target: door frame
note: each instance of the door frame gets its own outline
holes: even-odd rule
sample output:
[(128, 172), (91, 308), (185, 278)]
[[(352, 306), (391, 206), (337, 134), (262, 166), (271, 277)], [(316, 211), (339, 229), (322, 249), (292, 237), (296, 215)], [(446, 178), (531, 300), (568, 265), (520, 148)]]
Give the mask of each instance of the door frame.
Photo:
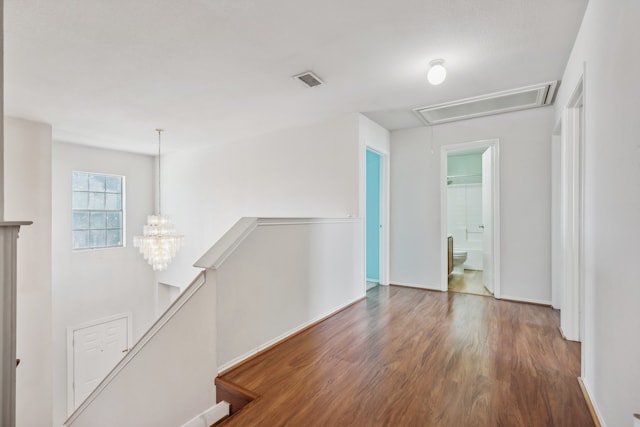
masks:
[(584, 328), (585, 289), (584, 284), (584, 241), (583, 236), (584, 212), (584, 71), (578, 81), (563, 111), (561, 126), (561, 159), (560, 163), (561, 187), (561, 198), (560, 205), (562, 245), (561, 251), (562, 257), (562, 276), (561, 330), (566, 339), (573, 341), (581, 341)]
[(380, 198), (380, 223), (382, 227), (380, 232), (379, 263), (379, 285), (389, 285), (389, 244), (390, 240), (389, 231), (389, 181), (390, 177), (389, 170), (389, 154), (382, 151), (378, 148), (365, 144), (364, 157), (364, 172), (363, 211), (364, 222), (363, 227), (364, 233), (365, 279), (365, 291), (366, 289), (366, 153), (368, 149), (381, 157)]
[(494, 297), (499, 300), (501, 293), (500, 278), (500, 184), (499, 139), (493, 139), (481, 140), (443, 145), (441, 148), (440, 163), (441, 217), (441, 231), (440, 235), (441, 247), (441, 291), (448, 292), (448, 259), (447, 254), (448, 250), (447, 243), (448, 230), (447, 203), (447, 197), (448, 155), (457, 151), (463, 152), (471, 149), (492, 148), (491, 168), (492, 176), (491, 188), (492, 196), (492, 222), (493, 260), (492, 258), (494, 284), (493, 282)]
[(76, 331), (106, 323), (124, 318), (127, 319), (127, 347), (131, 348), (133, 343), (132, 338), (132, 312), (125, 312), (93, 320), (77, 325), (67, 327), (67, 414), (69, 415), (73, 413), (75, 409), (73, 404), (74, 400), (74, 346), (73, 338)]

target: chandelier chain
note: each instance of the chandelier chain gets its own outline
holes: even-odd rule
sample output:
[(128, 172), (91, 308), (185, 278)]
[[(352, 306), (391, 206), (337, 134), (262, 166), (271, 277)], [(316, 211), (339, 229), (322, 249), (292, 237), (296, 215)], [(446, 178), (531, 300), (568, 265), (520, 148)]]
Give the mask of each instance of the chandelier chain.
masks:
[(170, 218), (161, 215), (161, 137), (162, 129), (156, 129), (158, 136), (158, 192), (157, 197), (158, 205), (157, 214), (147, 216), (147, 224), (143, 228), (143, 235), (134, 236), (133, 241), (134, 247), (138, 248), (143, 256), (152, 267), (154, 271), (161, 271), (166, 270), (168, 266), (184, 242), (184, 236), (177, 234), (172, 222)]
[(161, 200), (162, 196), (161, 187), (161, 134), (163, 131), (163, 129), (155, 129), (158, 134), (158, 215), (162, 216), (162, 207)]

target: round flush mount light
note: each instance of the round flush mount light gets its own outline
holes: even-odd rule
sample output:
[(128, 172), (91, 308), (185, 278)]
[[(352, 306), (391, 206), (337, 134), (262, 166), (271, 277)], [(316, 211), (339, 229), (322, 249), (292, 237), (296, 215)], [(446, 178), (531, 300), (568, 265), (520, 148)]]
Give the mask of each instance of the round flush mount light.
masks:
[(435, 59), (430, 62), (430, 68), (427, 75), (427, 78), (430, 84), (434, 85), (438, 85), (442, 83), (445, 79), (447, 74), (444, 65), (444, 59)]

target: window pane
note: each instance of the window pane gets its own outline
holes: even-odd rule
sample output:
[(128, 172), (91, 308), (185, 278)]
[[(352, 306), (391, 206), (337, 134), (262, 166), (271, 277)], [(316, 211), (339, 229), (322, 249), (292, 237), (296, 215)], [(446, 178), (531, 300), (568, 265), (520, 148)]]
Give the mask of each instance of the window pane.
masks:
[(72, 190), (88, 191), (88, 178), (89, 174), (80, 172), (73, 172), (72, 175)]
[(107, 225), (106, 228), (109, 229), (117, 229), (122, 228), (121, 223), (122, 223), (121, 218), (121, 213), (119, 212), (110, 212), (106, 214), (107, 221)]
[(86, 249), (112, 247), (123, 247), (123, 209), (122, 193), (124, 189), (124, 178), (120, 176), (102, 175), (83, 172), (72, 172), (72, 249)]
[(113, 176), (106, 176), (106, 192), (113, 193), (121, 193), (121, 177)]
[(106, 230), (92, 230), (90, 231), (91, 241), (91, 246), (95, 248), (102, 247), (106, 246)]
[(103, 175), (90, 175), (89, 178), (89, 190), (91, 191), (104, 192), (105, 190), (105, 178), (107, 178)]
[(98, 229), (105, 229), (106, 227), (106, 213), (102, 212), (91, 212), (91, 219), (90, 223), (91, 227), (89, 227), (93, 230)]
[(90, 224), (89, 219), (90, 216), (88, 212), (73, 212), (72, 221), (72, 230), (85, 230), (89, 229)]
[(78, 249), (89, 248), (90, 246), (89, 235), (89, 231), (72, 231), (72, 249)]
[(72, 194), (72, 209), (75, 209), (84, 210), (88, 208), (89, 193), (85, 192), (80, 192), (74, 191)]
[(114, 229), (112, 230), (107, 230), (106, 233), (107, 238), (106, 245), (109, 246), (122, 246), (122, 230), (120, 229)]
[(105, 193), (104, 193), (90, 192), (92, 193), (87, 193), (89, 194), (89, 198), (88, 209), (93, 210), (104, 210), (105, 208)]
[(105, 209), (108, 210), (121, 210), (121, 194), (119, 193), (106, 193), (106, 202)]

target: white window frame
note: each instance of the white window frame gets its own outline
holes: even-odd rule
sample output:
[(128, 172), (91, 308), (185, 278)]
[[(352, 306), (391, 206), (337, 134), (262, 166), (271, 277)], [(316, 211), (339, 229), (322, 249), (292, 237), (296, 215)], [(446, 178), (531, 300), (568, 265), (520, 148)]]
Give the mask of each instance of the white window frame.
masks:
[[(72, 180), (71, 185), (71, 193), (72, 197), (71, 206), (71, 248), (74, 252), (124, 248), (126, 245), (126, 222), (125, 218), (126, 206), (125, 202), (126, 188), (126, 179), (124, 175), (111, 174), (105, 173), (83, 171), (77, 170), (73, 170), (71, 176)], [(120, 197), (120, 210), (92, 209), (74, 209), (73, 204), (73, 194), (76, 191), (73, 187), (73, 175), (77, 173), (107, 177), (116, 177), (121, 180)], [(95, 246), (91, 245), (82, 247), (74, 247), (73, 235), (74, 231), (80, 231), (74, 229), (73, 214), (76, 212), (86, 212), (90, 213), (95, 212), (119, 212), (121, 215), (121, 240), (119, 245), (107, 245), (105, 241), (105, 246)], [(117, 193), (108, 193), (105, 188), (104, 194), (119, 194)], [(91, 226), (87, 230), (91, 231)], [(90, 193), (89, 189), (85, 190)]]

